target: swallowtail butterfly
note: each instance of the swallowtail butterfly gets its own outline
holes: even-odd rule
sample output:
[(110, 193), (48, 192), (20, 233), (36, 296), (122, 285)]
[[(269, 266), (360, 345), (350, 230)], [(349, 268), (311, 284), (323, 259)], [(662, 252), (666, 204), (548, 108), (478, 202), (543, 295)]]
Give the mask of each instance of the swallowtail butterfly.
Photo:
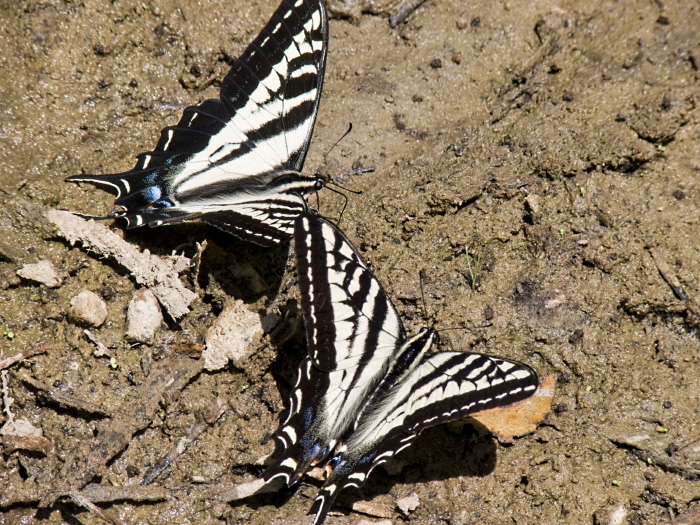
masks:
[(136, 166), (128, 172), (103, 176), (81, 175), (69, 177), (68, 181), (86, 181), (116, 192), (116, 207), (111, 216), (125, 219), (129, 228), (145, 225), (154, 226), (200, 220), (242, 238), (264, 246), (272, 246), (291, 237), (294, 219), (308, 208), (303, 196), (323, 187), (322, 179), (301, 174), (318, 110), (325, 69), (328, 37), (328, 20), (323, 0), (283, 0), (266, 26), (235, 63), (222, 82), (219, 100), (209, 99), (186, 109), (177, 125), (164, 128), (154, 151), (138, 154)]
[(262, 475), (267, 484), (278, 478), (291, 486), (313, 465), (326, 465), (327, 479), (314, 504), (316, 512), (315, 524), (322, 523), (336, 496), (344, 487), (361, 487), (373, 469), (410, 445), (423, 428), (462, 418), (481, 410), (509, 404), (530, 397), (538, 387), (537, 373), (527, 365), (515, 361), (466, 352), (427, 353), (438, 337), (433, 329), (425, 329), (409, 338), (395, 309), (379, 283), (353, 246), (339, 229), (321, 217), (306, 214), (296, 219), (294, 233), (298, 277), (309, 353), (300, 366), (297, 382), (290, 396), (290, 412), (275, 435), (281, 455)]

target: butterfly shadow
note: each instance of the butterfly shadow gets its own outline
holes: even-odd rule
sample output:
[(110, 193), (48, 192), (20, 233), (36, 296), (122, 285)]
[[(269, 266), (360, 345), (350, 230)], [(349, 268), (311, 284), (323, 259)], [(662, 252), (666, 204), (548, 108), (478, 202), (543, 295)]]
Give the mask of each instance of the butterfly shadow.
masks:
[[(198, 286), (207, 292), (208, 289), (219, 290), (228, 298), (241, 300), (248, 304), (253, 304), (263, 297), (273, 298), (277, 296), (285, 274), (290, 251), (290, 243), (283, 243), (270, 249), (241, 240), (230, 234), (208, 225), (199, 223), (185, 223), (152, 228), (147, 227), (125, 230), (125, 240), (160, 256), (168, 256), (174, 252), (192, 258), (197, 252), (197, 243), (208, 242), (202, 254), (198, 272), (190, 271), (190, 278), (196, 278)], [(204, 302), (210, 305), (217, 316), (224, 304), (215, 304), (222, 299), (213, 295), (222, 295), (205, 293)], [(115, 270), (121, 273), (129, 273), (114, 262)]]
[(356, 501), (368, 501), (377, 496), (389, 494), (393, 486), (402, 484), (407, 485), (465, 477), (485, 477), (493, 472), (497, 463), (497, 448), (495, 438), (491, 437), (488, 429), (477, 421), (471, 419), (459, 430), (453, 431), (449, 425), (445, 424), (427, 429), (421, 433), (411, 446), (373, 472), (365, 486), (360, 489), (347, 489), (338, 496), (338, 507), (351, 508)]

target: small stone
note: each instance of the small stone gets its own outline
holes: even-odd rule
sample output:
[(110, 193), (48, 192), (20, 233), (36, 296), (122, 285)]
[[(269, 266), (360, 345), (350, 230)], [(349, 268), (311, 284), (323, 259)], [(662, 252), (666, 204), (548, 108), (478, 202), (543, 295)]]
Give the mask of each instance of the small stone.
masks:
[(442, 60), (438, 58), (434, 59), (430, 62), (430, 67), (434, 69), (442, 68), (443, 64), (442, 65)]
[(204, 362), (204, 368), (210, 371), (224, 368), (231, 359), (237, 366), (240, 361), (248, 357), (257, 350), (259, 343), (258, 339), (263, 330), (259, 315), (247, 309), (243, 301), (237, 300), (227, 304), (206, 334), (205, 338), (206, 348), (203, 354)]
[(127, 313), (127, 327), (126, 336), (129, 340), (142, 343), (147, 343), (153, 340), (156, 331), (161, 325), (163, 321), (163, 317), (159, 302), (150, 289), (144, 287), (136, 291), (129, 303)]
[(531, 193), (526, 197), (525, 202), (527, 208), (529, 212), (533, 215), (539, 214), (540, 208), (540, 198), (536, 195)]
[(400, 499), (395, 503), (399, 509), (404, 515), (408, 516), (408, 514), (416, 510), (420, 503), (419, 497), (416, 493), (412, 493), (411, 495)]
[(20, 269), (16, 271), (17, 275), (25, 279), (37, 282), (42, 284), (49, 288), (56, 288), (62, 284), (62, 279), (51, 262), (47, 260), (43, 260), (33, 264), (26, 264)]
[(370, 501), (356, 501), (351, 507), (353, 511), (379, 518), (390, 518), (394, 516), (393, 503), (387, 496), (378, 496)]
[(456, 27), (460, 30), (462, 30), (466, 28), (468, 24), (467, 20), (463, 18), (461, 18), (456, 21)]
[(68, 314), (70, 319), (76, 324), (98, 327), (104, 323), (107, 315), (107, 306), (103, 299), (96, 294), (85, 289), (71, 300)]
[(458, 65), (461, 64), (462, 60), (462, 54), (460, 53), (454, 53), (451, 58), (452, 62)]
[(595, 525), (621, 525), (626, 522), (627, 511), (624, 506), (621, 505), (617, 506), (612, 506), (599, 509), (594, 512), (594, 521)]

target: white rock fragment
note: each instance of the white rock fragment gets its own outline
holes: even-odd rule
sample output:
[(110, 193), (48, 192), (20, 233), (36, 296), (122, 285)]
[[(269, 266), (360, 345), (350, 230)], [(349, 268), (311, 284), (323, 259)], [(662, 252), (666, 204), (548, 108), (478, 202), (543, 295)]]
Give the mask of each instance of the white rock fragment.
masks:
[(396, 503), (397, 506), (402, 513), (407, 516), (411, 512), (415, 511), (418, 506), (419, 506), (420, 502), (418, 495), (415, 493), (410, 494), (412, 495), (399, 499)]
[(97, 327), (103, 324), (107, 315), (107, 306), (103, 299), (96, 294), (85, 289), (71, 300), (68, 314), (70, 319), (77, 324)]
[(594, 512), (594, 521), (595, 525), (622, 525), (628, 521), (626, 520), (627, 514), (627, 510), (622, 504), (617, 506), (612, 506), (599, 509)]
[(352, 504), (351, 507), (353, 511), (375, 517), (384, 518), (391, 518), (394, 514), (394, 504), (388, 496), (378, 496), (370, 501), (357, 501)]
[(259, 343), (259, 338), (263, 331), (259, 315), (248, 310), (242, 300), (237, 300), (228, 303), (212, 326), (207, 332), (205, 339), (206, 348), (203, 353), (204, 361), (204, 368), (209, 371), (218, 370), (226, 366), (229, 360), (233, 361), (236, 365), (257, 350)]
[(160, 257), (153, 255), (147, 250), (141, 253), (123, 239), (103, 225), (91, 220), (87, 221), (69, 212), (56, 210), (48, 210), (47, 217), (58, 229), (58, 233), (72, 243), (81, 242), (84, 250), (88, 250), (93, 254), (112, 258), (130, 271), (136, 282), (149, 287), (171, 317), (178, 320), (189, 312), (189, 305), (198, 295), (184, 287), (178, 274), (188, 268), (191, 261), (184, 257)]
[(6, 422), (0, 429), (0, 435), (10, 435), (22, 437), (43, 437), (43, 430), (34, 426), (26, 419), (18, 419), (16, 420)]
[(150, 289), (143, 287), (136, 291), (129, 303), (127, 313), (127, 328), (126, 335), (129, 340), (142, 343), (147, 343), (153, 340), (156, 331), (161, 325), (163, 321), (163, 317), (160, 305), (157, 299)]
[(59, 287), (62, 283), (62, 279), (52, 263), (46, 259), (39, 262), (31, 264), (26, 264), (16, 272), (22, 278), (40, 283), (49, 288), (54, 288)]

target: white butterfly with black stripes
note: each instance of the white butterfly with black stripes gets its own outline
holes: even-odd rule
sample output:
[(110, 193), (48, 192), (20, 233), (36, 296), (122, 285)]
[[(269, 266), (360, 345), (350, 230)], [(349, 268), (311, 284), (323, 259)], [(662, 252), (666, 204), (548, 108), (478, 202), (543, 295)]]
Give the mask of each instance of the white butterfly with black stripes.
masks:
[(298, 276), (309, 353), (300, 366), (299, 375), (290, 397), (290, 413), (275, 435), (280, 453), (276, 463), (261, 475), (268, 485), (278, 479), (291, 486), (313, 465), (326, 465), (327, 479), (315, 502), (315, 525), (323, 522), (338, 492), (346, 487), (361, 487), (374, 468), (408, 446), (424, 428), (465, 417), (472, 413), (525, 399), (536, 391), (538, 383), (537, 373), (527, 365), (515, 361), (467, 352), (427, 353), (438, 337), (435, 331), (426, 329), (408, 339), (397, 312), (379, 283), (353, 246), (337, 227), (318, 216), (304, 215), (296, 220), (294, 233)]
[(200, 220), (247, 240), (269, 247), (291, 237), (294, 219), (308, 208), (303, 196), (324, 187), (322, 178), (301, 175), (318, 109), (325, 70), (328, 36), (328, 20), (323, 0), (283, 0), (266, 26), (235, 63), (223, 81), (219, 99), (209, 99), (185, 109), (178, 125), (164, 128), (155, 150), (138, 155), (137, 165), (128, 172), (110, 175), (80, 175), (69, 177), (68, 181), (84, 181), (103, 186), (116, 193), (115, 209), (110, 216), (125, 219), (129, 228), (145, 225), (154, 226)]

